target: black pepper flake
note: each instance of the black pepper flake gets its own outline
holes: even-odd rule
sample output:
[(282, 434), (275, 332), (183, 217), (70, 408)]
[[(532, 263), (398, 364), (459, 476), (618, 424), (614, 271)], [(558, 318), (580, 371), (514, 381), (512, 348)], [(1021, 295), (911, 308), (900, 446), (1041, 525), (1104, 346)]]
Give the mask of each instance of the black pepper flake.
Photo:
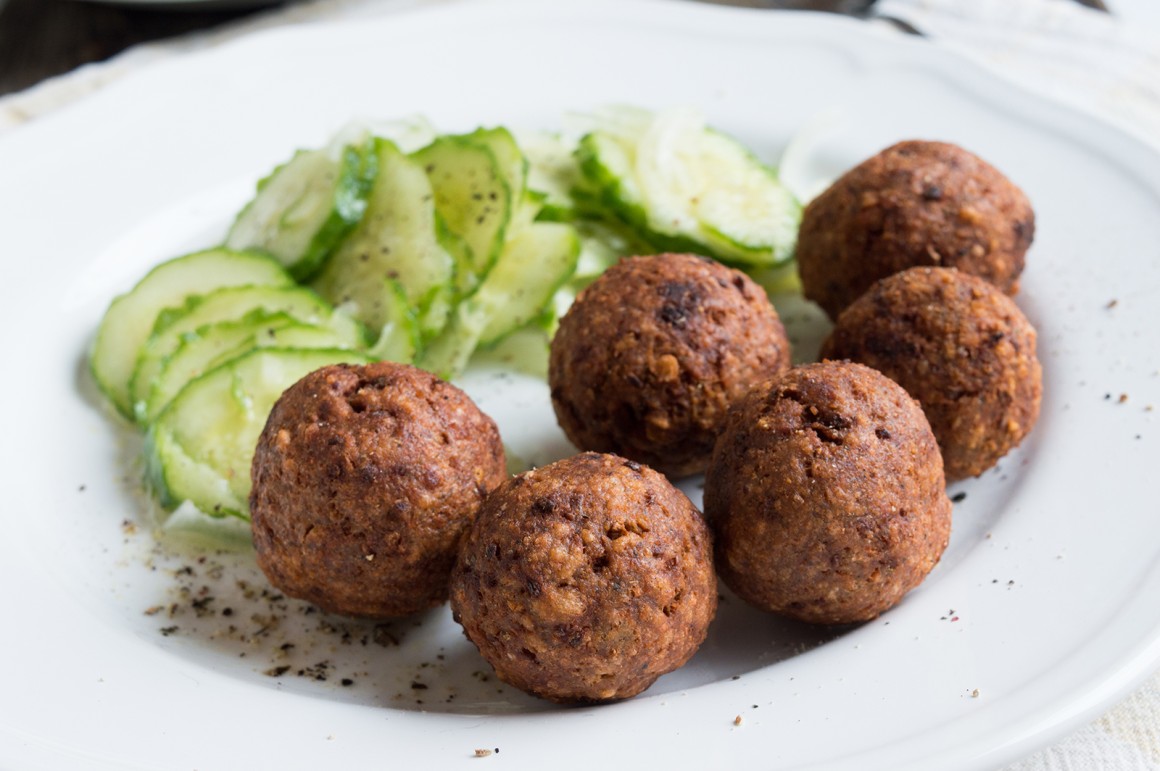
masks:
[(263, 674), (272, 677), (278, 677), (286, 673), (291, 667), (287, 665), (273, 667), (264, 671)]
[(353, 686), (354, 680), (350, 678), (344, 678), (340, 681), (342, 686), (346, 687)]
[(967, 496), (967, 492), (960, 492), (951, 497), (951, 501), (954, 503), (959, 503), (965, 500)]
[(86, 489), (86, 485), (84, 484), (80, 484), (78, 488), (78, 492), (84, 492)]
[(397, 646), (400, 642), (398, 638), (392, 633), (390, 628), (384, 625), (376, 625), (373, 630), (372, 635), (373, 642), (383, 647), (388, 647), (393, 645)]
[(424, 690), (428, 689), (428, 685), (417, 681), (412, 681), (410, 687), (414, 690)]
[(170, 636), (178, 631), (179, 627), (175, 625), (163, 627), (158, 631), (164, 636)]

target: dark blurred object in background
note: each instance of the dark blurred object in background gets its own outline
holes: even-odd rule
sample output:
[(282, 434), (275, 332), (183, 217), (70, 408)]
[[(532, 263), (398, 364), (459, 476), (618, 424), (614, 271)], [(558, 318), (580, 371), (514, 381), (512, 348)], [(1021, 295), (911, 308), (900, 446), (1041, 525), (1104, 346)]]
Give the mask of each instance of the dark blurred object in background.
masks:
[(68, 0), (8, 0), (0, 3), (0, 94), (21, 90), (49, 77), (66, 72), (86, 63), (103, 60), (134, 44), (170, 37), (223, 24), (257, 12), (258, 7), (206, 9), (205, 4), (195, 4), (166, 6), (162, 4), (146, 9), (129, 5), (109, 5)]

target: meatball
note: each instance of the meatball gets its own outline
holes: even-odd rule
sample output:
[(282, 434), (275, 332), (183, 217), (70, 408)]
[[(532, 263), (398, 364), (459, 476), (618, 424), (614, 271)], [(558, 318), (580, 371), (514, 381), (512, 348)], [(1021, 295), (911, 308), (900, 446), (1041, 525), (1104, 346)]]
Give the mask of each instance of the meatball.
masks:
[(763, 290), (743, 273), (702, 257), (677, 253), (624, 259), (583, 290), (563, 319), (552, 343), (549, 370), (552, 403), (563, 432), (579, 449), (617, 453), (647, 464), (671, 476), (680, 477), (703, 471), (729, 406), (751, 386), (781, 372), (789, 366), (790, 350), (785, 330)]
[(983, 280), (948, 268), (914, 268), (879, 281), (843, 313), (822, 348), (822, 357), (850, 359), (877, 369), (901, 385), (920, 402), (941, 449), (947, 479), (952, 481), (981, 474), (1022, 441), (1037, 421), (1042, 393), (1042, 374), (1036, 351), (1036, 332), (1014, 301)]
[(383, 619), (412, 613), (443, 603), (447, 596), (447, 582), (461, 536), (477, 513), (485, 494), (506, 478), (504, 452), (496, 426), (462, 391), (426, 372), (407, 365), (383, 362), (362, 366), (336, 365), (317, 370), (290, 387), (277, 401), (259, 439), (252, 466), (253, 487), (250, 500), (253, 539), (259, 565), (273, 585), (289, 595), (307, 600), (330, 613)]
[(627, 698), (647, 689), (660, 675), (684, 665), (704, 640), (718, 603), (710, 534), (699, 512), (685, 496), (654, 470), (618, 456), (586, 453), (513, 477), (489, 496), (465, 540), (451, 578), (451, 606), (466, 635), (504, 681), (539, 697), (562, 703), (593, 702)]
[(734, 408), (706, 473), (704, 507), (716, 537), (716, 562), (719, 576), (738, 596), (757, 607), (813, 623), (840, 624), (870, 620), (897, 603), (936, 565), (949, 540), (952, 502), (947, 498), (939, 449), (919, 405), (897, 384), (868, 367), (848, 362), (822, 362), (799, 367), (755, 390)]
[(1006, 293), (1014, 294), (1035, 229), (1034, 213), (1025, 194), (994, 167), (958, 146), (941, 142), (909, 141), (894, 145), (851, 170), (805, 208), (800, 228), (797, 256), (804, 295), (818, 303), (833, 319), (877, 280), (910, 267), (919, 265), (953, 267), (990, 281)]

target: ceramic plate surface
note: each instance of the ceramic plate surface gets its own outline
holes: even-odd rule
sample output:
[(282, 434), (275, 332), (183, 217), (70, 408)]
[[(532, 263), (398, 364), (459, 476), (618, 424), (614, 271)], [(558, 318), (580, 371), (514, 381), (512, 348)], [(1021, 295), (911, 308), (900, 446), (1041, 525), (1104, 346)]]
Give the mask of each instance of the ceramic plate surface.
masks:
[[(259, 34), (125, 78), (84, 101), (0, 137), (0, 231), (4, 430), (1, 435), (5, 530), (0, 546), (0, 605), (5, 681), (0, 693), (0, 766), (16, 768), (141, 768), (338, 767), (342, 764), (529, 769), (585, 767), (987, 768), (1024, 755), (1094, 717), (1143, 679), (1160, 662), (1160, 509), (1154, 492), (1160, 434), (1151, 405), (1159, 404), (1160, 158), (1113, 129), (1009, 87), (927, 44), (839, 18), (644, 1), (587, 0), (580, 2), (460, 2), (351, 25), (290, 28)], [(1018, 301), (1038, 329), (1046, 389), (1040, 423), (1021, 449), (979, 479), (957, 485), (952, 544), (927, 582), (879, 620), (839, 633), (778, 621), (727, 598), (707, 643), (690, 664), (631, 701), (597, 708), (557, 709), (500, 685), (443, 610), (380, 626), (326, 618), (267, 589), (250, 556), (155, 549), (139, 488), (135, 438), (103, 413), (86, 371), (85, 352), (107, 303), (160, 260), (216, 242), (257, 179), (299, 147), (320, 145), (350, 119), (424, 115), (445, 132), (496, 124), (522, 128), (558, 128), (565, 113), (619, 101), (656, 108), (692, 104), (771, 162), (803, 127), (824, 124), (792, 171), (805, 181), (827, 179), (899, 139), (928, 138), (956, 142), (990, 160), (1026, 190), (1038, 213), (1038, 227)], [(493, 362), (479, 365), (461, 383), (498, 422), (513, 453), (540, 464), (572, 452), (555, 425), (542, 380)], [(805, 311), (782, 308), (804, 359), (823, 329)]]

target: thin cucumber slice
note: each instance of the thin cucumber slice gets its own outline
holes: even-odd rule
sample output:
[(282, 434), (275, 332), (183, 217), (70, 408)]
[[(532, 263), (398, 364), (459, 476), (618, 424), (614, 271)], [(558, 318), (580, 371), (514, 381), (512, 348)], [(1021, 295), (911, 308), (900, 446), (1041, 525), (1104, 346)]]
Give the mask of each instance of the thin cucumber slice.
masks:
[(250, 489), (250, 468), (256, 443), (273, 405), (285, 389), (316, 368), (339, 362), (365, 363), (369, 358), (349, 350), (307, 350), (260, 348), (226, 363), (190, 382), (150, 426), (146, 435), (145, 448), (147, 482), (164, 508), (170, 510), (187, 501), (211, 517), (248, 517), (248, 497)]
[(512, 133), (504, 127), (493, 128), (480, 128), (469, 134), (463, 135), (463, 139), (485, 147), (490, 151), (496, 162), (501, 176), (508, 188), (511, 202), (520, 202), (528, 188), (527, 182), (529, 171), (529, 163)]
[(580, 242), (573, 227), (564, 223), (543, 222), (531, 224), (506, 245), (500, 260), (480, 289), (469, 301), (486, 309), (488, 320), (480, 335), (480, 345), (493, 345), (505, 336), (536, 318), (555, 292), (575, 271), (580, 251)]
[(579, 142), (576, 155), (583, 176), (594, 192), (600, 206), (612, 211), (619, 218), (639, 231), (649, 232), (649, 217), (635, 171), (635, 144), (611, 133), (595, 132), (585, 135)]
[(790, 191), (780, 183), (775, 173), (734, 140), (706, 126), (700, 114), (685, 110), (675, 110), (657, 115), (643, 124), (635, 119), (615, 124), (614, 129), (593, 131), (581, 140), (577, 154), (585, 181), (599, 192), (601, 201), (653, 245), (663, 249), (698, 252), (736, 265), (764, 267), (786, 264), (793, 256), (801, 207)]
[(461, 266), (460, 287), (468, 290), (487, 272), (498, 258), (515, 199), (503, 168), (493, 152), (486, 146), (463, 136), (443, 136), (412, 156), (426, 172), (434, 192), (435, 207), (450, 232), (462, 239), (466, 248), (466, 258)]
[[(785, 265), (793, 258), (801, 215), (801, 205), (787, 187), (781, 184), (774, 170), (763, 164), (744, 147), (734, 140), (713, 130), (701, 133), (700, 160), (703, 175), (713, 177), (702, 185), (702, 192), (697, 197), (694, 212), (708, 243), (724, 259), (749, 265), (768, 267)], [(711, 169), (722, 169), (725, 173), (713, 173)]]
[(151, 422), (188, 382), (221, 364), (255, 348), (268, 347), (307, 349), (349, 349), (353, 347), (350, 340), (344, 340), (331, 328), (306, 324), (285, 313), (270, 313), (260, 310), (240, 320), (211, 323), (182, 336), (179, 347), (163, 361), (161, 368), (150, 384), (143, 422)]
[(514, 211), (508, 228), (505, 234), (505, 249), (507, 243), (519, 236), (525, 229), (537, 220), (543, 207), (544, 198), (542, 194), (530, 190), (526, 190)]
[(413, 362), (419, 351), (421, 344), (421, 333), (415, 311), (408, 303), (406, 289), (397, 281), (389, 278), (384, 280), (383, 296), (386, 309), (386, 320), (382, 327), (379, 338), (367, 353), (375, 359), (407, 363)]
[(435, 335), (445, 324), (455, 286), (455, 263), (439, 237), (440, 227), (433, 202), (432, 186), (422, 165), (401, 153), (393, 143), (378, 138), (375, 143), (378, 172), (363, 221), (342, 243), (312, 284), (322, 296), (349, 311), (380, 338), (386, 325), (395, 321), (397, 300), (387, 279), (405, 288), (407, 306), (414, 308), (419, 328), (425, 336)]
[(259, 183), (256, 195), (239, 214), (225, 240), (226, 247), (256, 249), (272, 254), (297, 280), (303, 280), (316, 273), (336, 245), (360, 220), (366, 207), (366, 196), (373, 178), (375, 166), (368, 142), (344, 147), (300, 151)]
[(581, 247), (576, 269), (570, 278), (570, 283), (575, 284), (580, 288), (588, 284), (623, 257), (648, 254), (651, 250), (648, 244), (641, 240), (630, 230), (619, 224), (599, 221), (583, 220), (574, 223)]
[(384, 120), (373, 120), (357, 119), (350, 122), (339, 131), (333, 141), (342, 141), (345, 136), (348, 143), (362, 141), (371, 136), (382, 138), (391, 141), (404, 153), (414, 152), (429, 144), (437, 138), (438, 132), (430, 120), (421, 115), (412, 115), (399, 118)]
[(171, 512), (160, 511), (154, 518), (159, 526), (158, 530), (168, 540), (176, 539), (183, 543), (216, 550), (243, 552), (252, 550), (252, 535), (249, 521), (238, 517), (226, 516), (216, 518), (207, 516), (193, 505), (186, 503), (178, 506)]
[(749, 272), (750, 277), (764, 289), (771, 299), (778, 295), (801, 295), (801, 289), (800, 276), (795, 264), (791, 263), (783, 266), (753, 270)]
[(154, 268), (129, 292), (116, 298), (105, 314), (97, 333), (90, 360), (91, 370), (100, 389), (121, 414), (130, 419), (133, 413), (130, 384), (140, 349), (146, 342), (158, 316), (164, 309), (182, 304), (188, 297), (228, 286), (249, 285), (288, 286), (294, 282), (276, 261), (265, 255), (222, 249), (211, 249), (170, 260)]
[(578, 286), (572, 282), (567, 282), (556, 291), (537, 322), (539, 327), (544, 330), (549, 340), (554, 337), (558, 329), (560, 320), (564, 316), (575, 300), (580, 290)]
[(165, 360), (178, 349), (184, 338), (208, 324), (233, 319), (240, 319), (256, 311), (285, 313), (302, 322), (330, 328), (346, 347), (360, 348), (366, 345), (365, 328), (346, 314), (335, 310), (328, 302), (311, 290), (301, 287), (235, 287), (219, 290), (190, 300), (186, 306), (168, 311), (159, 317), (155, 330), (141, 349), (131, 383), (135, 419), (143, 425), (147, 420), (150, 389)]
[(565, 140), (560, 134), (545, 132), (529, 132), (520, 134), (517, 141), (528, 162), (528, 189), (539, 192), (543, 195), (542, 210), (539, 215), (541, 219), (556, 221), (573, 221), (580, 215), (573, 191), (581, 185), (583, 178), (575, 155), (576, 144)]
[(579, 241), (572, 226), (562, 223), (541, 222), (532, 224), (506, 245), (499, 261), (475, 293), (461, 302), (444, 332), (424, 349), (419, 358), (419, 365), (448, 379), (458, 376), (478, 346), (494, 344), (515, 330), (537, 319), (557, 288), (566, 281), (575, 269), (580, 249)]

